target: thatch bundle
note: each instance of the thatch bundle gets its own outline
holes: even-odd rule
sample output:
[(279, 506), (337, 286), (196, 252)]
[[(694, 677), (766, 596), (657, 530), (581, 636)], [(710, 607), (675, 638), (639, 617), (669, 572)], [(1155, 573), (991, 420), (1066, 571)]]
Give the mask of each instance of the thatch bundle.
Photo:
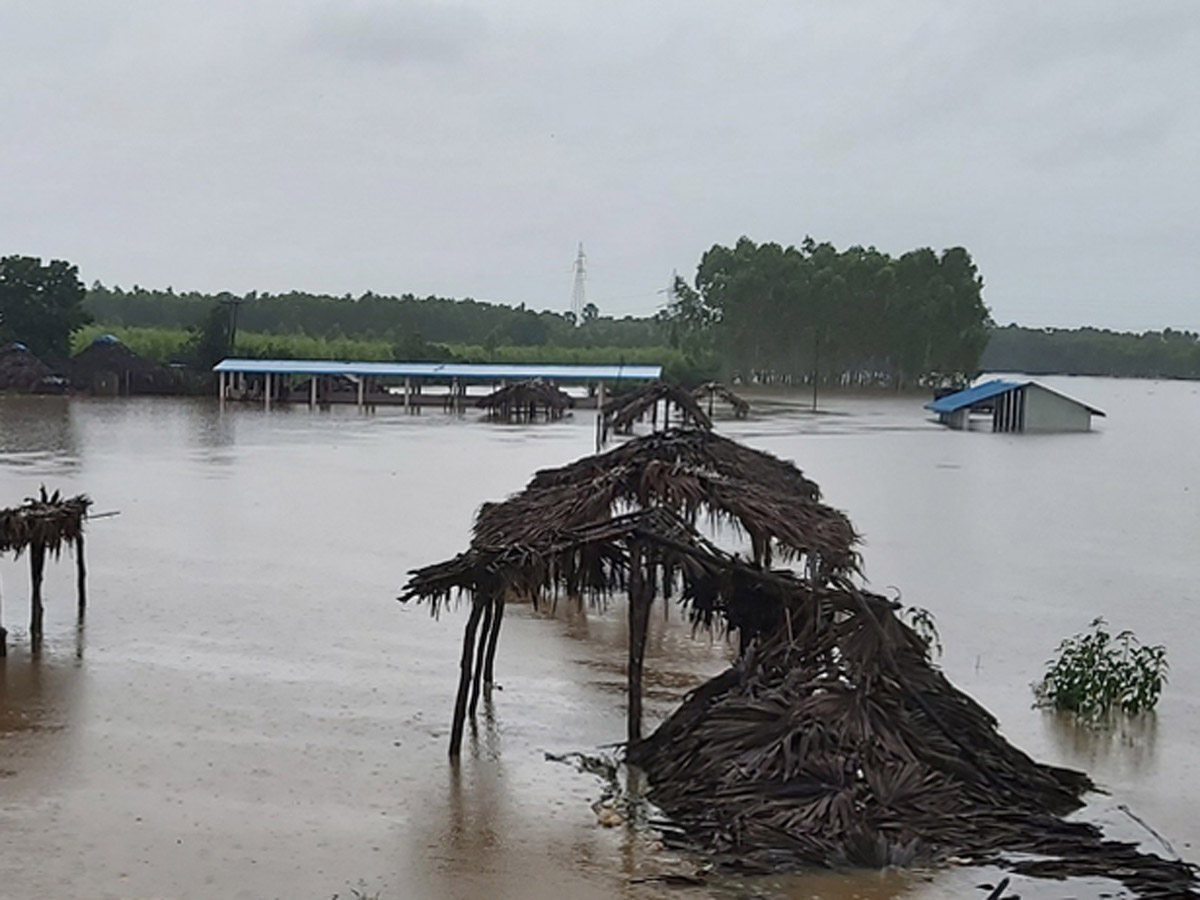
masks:
[(535, 378), (509, 383), (476, 401), (476, 406), (506, 418), (534, 418), (539, 409), (543, 410), (548, 418), (560, 418), (566, 410), (575, 405), (571, 396), (543, 379)]
[(95, 390), (103, 379), (115, 378), (116, 392), (129, 394), (164, 393), (172, 391), (176, 381), (169, 370), (140, 356), (119, 340), (110, 335), (102, 335), (70, 360), (70, 374), (72, 386), (78, 389)]
[(748, 402), (734, 392), (727, 386), (719, 382), (709, 381), (695, 388), (692, 392), (697, 401), (708, 400), (708, 413), (711, 418), (713, 411), (713, 401), (715, 397), (719, 397), (727, 402), (732, 408), (736, 418), (746, 418), (751, 410)]
[(0, 390), (12, 389), (23, 391), (35, 391), (42, 387), (45, 380), (53, 374), (51, 369), (24, 345), (16, 342), (12, 342), (0, 348)]

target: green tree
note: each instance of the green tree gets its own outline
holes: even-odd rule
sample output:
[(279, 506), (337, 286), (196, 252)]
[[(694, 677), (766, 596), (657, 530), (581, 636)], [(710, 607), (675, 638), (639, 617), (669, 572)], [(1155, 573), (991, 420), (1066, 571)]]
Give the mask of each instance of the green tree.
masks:
[(230, 313), (224, 306), (219, 303), (214, 305), (203, 323), (190, 329), (190, 335), (187, 347), (187, 353), (191, 362), (199, 368), (206, 371), (231, 354)]
[(44, 265), (39, 257), (14, 256), (0, 258), (0, 340), (22, 342), (36, 355), (54, 359), (64, 359), (69, 355), (71, 335), (92, 320), (82, 306), (87, 291), (79, 278), (77, 267), (61, 260), (53, 260)]

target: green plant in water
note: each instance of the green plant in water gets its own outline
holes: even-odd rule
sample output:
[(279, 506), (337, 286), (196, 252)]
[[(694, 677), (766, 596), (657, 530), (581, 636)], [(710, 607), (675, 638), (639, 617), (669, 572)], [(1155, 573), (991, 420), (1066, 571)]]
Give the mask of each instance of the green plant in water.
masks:
[(1091, 622), (1089, 631), (1064, 640), (1058, 647), (1057, 658), (1049, 661), (1046, 675), (1033, 687), (1038, 705), (1073, 712), (1084, 718), (1096, 720), (1114, 712), (1133, 714), (1153, 710), (1167, 681), (1168, 666), (1165, 647), (1161, 645), (1145, 646), (1128, 630), (1111, 636), (1102, 617)]

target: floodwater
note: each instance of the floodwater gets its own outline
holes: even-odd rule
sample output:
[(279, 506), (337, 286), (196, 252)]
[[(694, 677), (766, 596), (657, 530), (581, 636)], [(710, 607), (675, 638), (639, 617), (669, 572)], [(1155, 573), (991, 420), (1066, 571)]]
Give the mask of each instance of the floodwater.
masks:
[[(675, 888), (636, 880), (696, 867), (632, 830), (599, 828), (591, 808), (603, 783), (544, 754), (594, 750), (623, 737), (624, 612), (509, 608), (497, 661), (498, 690), (469, 737), (459, 768), (445, 758), (463, 612), (450, 610), (439, 620), (393, 600), (407, 570), (462, 550), (476, 506), (521, 488), (535, 469), (564, 463), (592, 450), (592, 413), (549, 425), (504, 426), (432, 412), (227, 408), (203, 400), (0, 397), (0, 505), (16, 504), (40, 485), (93, 495), (99, 514), (89, 532), (90, 604), (86, 624), (75, 622), (71, 559), (48, 567), (46, 648), (31, 659), (26, 640), (28, 577), (24, 561), (0, 560), (0, 585), (11, 656), (0, 664), (0, 898), (247, 898), (481, 898), (629, 897), (929, 898), (978, 896), (993, 873), (955, 869), (710, 882), (705, 888)], [(830, 397), (816, 416), (797, 397), (765, 396), (747, 422), (718, 421), (722, 432), (796, 461), (863, 532), (869, 582), (937, 615), (948, 676), (997, 714), (1008, 737), (1039, 759), (1087, 769), (1108, 791), (1082, 812), (1121, 837), (1155, 841), (1120, 808), (1137, 814), (1188, 859), (1200, 859), (1200, 729), (1196, 559), (1200, 532), (1200, 384), (1095, 379), (1045, 380), (1108, 411), (1091, 434), (1044, 436), (948, 432), (930, 423), (914, 397)], [(1172, 677), (1156, 716), (1113, 733), (1090, 733), (1031, 708), (1030, 685), (1059, 641), (1099, 617), (1168, 648)], [(677, 615), (657, 621), (648, 659), (651, 715), (662, 717), (690, 686), (729, 659), (724, 642), (693, 637)], [(1120, 896), (1115, 884), (1019, 883), (1023, 897)]]

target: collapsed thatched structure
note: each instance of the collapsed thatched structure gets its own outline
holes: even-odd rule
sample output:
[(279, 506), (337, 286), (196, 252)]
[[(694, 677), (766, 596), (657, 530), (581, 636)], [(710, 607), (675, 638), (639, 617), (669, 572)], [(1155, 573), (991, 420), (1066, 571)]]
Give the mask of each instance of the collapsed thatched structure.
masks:
[(18, 342), (10, 342), (0, 348), (0, 390), (36, 391), (49, 389), (48, 381), (53, 378), (53, 371), (24, 345)]
[(736, 418), (746, 418), (750, 411), (750, 404), (724, 384), (714, 381), (709, 381), (693, 389), (692, 394), (698, 402), (707, 399), (707, 412), (710, 418), (713, 414), (714, 400), (718, 396), (730, 405)]
[(169, 370), (138, 355), (113, 335), (100, 335), (86, 348), (70, 360), (70, 380), (73, 388), (104, 394), (151, 394), (168, 393), (174, 390), (175, 380)]
[(543, 379), (535, 378), (508, 383), (476, 401), (476, 407), (487, 409), (491, 415), (509, 420), (533, 420), (541, 411), (547, 419), (560, 419), (574, 404), (573, 398), (565, 392)]
[[(455, 594), (471, 598), (450, 747), (457, 755), (468, 708), (473, 715), (482, 682), (489, 684), (506, 599), (560, 593), (597, 600), (627, 594), (630, 611), (627, 759), (646, 770), (653, 798), (671, 818), (674, 837), (726, 861), (769, 868), (911, 864), (955, 857), (994, 861), (1005, 851), (1042, 855), (1015, 865), (1027, 874), (1114, 875), (1146, 897), (1187, 896), (1196, 884), (1193, 867), (1143, 854), (1131, 845), (1105, 841), (1093, 825), (1063, 820), (1092, 785), (1084, 774), (1038, 764), (1003, 740), (991, 715), (950, 683), (930, 662), (928, 642), (898, 618), (898, 604), (860, 590), (851, 579), (857, 567), (856, 534), (845, 516), (821, 503), (819, 487), (790, 464), (702, 430), (673, 430), (635, 440), (604, 454), (536, 474), (525, 490), (509, 500), (480, 508), (470, 549), (449, 561), (414, 571), (400, 599), (429, 601), (434, 611)], [(644, 741), (641, 732), (641, 673), (649, 609), (655, 598), (677, 597), (697, 627), (736, 630), (742, 649), (736, 665), (693, 691), (675, 713)], [(696, 530), (701, 518), (749, 538), (746, 557), (723, 551)], [(800, 572), (771, 569), (779, 561), (801, 562)]]
[(661, 404), (662, 428), (670, 428), (672, 408), (676, 413), (677, 425), (685, 427), (691, 426), (706, 429), (712, 429), (711, 417), (702, 409), (694, 396), (674, 383), (664, 380), (659, 380), (645, 384), (627, 392), (612, 397), (601, 405), (599, 412), (601, 447), (606, 441), (609, 433), (631, 433), (634, 423), (649, 417), (653, 428), (658, 428)]
[[(30, 637), (35, 644), (41, 640), (43, 625), (43, 610), (41, 587), (47, 555), (59, 558), (64, 545), (72, 545), (76, 553), (79, 614), (83, 614), (86, 604), (86, 569), (84, 555), (84, 526), (92, 501), (85, 495), (66, 498), (57, 491), (49, 495), (43, 486), (38, 497), (28, 498), (19, 506), (0, 510), (0, 554), (11, 553), (16, 559), (28, 550), (31, 570), (31, 606)], [(0, 624), (0, 656), (6, 655), (7, 633)]]

